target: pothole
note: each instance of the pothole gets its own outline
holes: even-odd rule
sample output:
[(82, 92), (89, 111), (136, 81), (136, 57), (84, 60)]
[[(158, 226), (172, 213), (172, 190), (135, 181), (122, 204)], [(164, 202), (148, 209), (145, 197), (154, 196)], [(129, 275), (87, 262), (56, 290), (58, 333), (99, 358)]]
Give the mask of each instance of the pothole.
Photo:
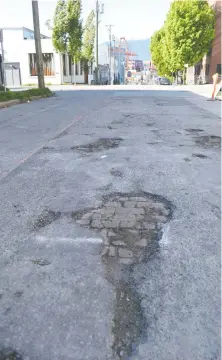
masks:
[(146, 193), (138, 194), (115, 194), (108, 198), (100, 208), (78, 212), (73, 212), (72, 217), (82, 226), (87, 227), (100, 234), (104, 242), (104, 248), (102, 252), (102, 256), (105, 262), (109, 258), (113, 258), (120, 264), (124, 264), (128, 265), (137, 263), (146, 260), (155, 250), (158, 245), (158, 239), (160, 238), (162, 226), (167, 222), (172, 213), (171, 206), (167, 200), (158, 196)]
[(97, 233), (103, 240), (104, 245), (101, 255), (103, 260), (105, 271), (105, 277), (113, 286), (115, 293), (113, 309), (113, 324), (112, 328), (113, 340), (112, 348), (113, 352), (113, 358), (123, 360), (130, 359), (132, 355), (136, 355), (138, 346), (142, 339), (147, 325), (147, 320), (141, 305), (141, 299), (132, 276), (133, 265), (147, 260), (158, 251), (159, 241), (162, 236), (163, 226), (168, 222), (172, 215), (172, 204), (163, 197), (144, 192), (127, 194), (117, 193), (104, 198), (102, 206), (98, 208), (75, 212), (71, 215), (79, 225), (90, 229)]
[(122, 280), (117, 283), (116, 288), (116, 300), (114, 308), (114, 312), (113, 321), (112, 331), (114, 339), (112, 347), (114, 355), (114, 358), (123, 359), (123, 360), (128, 359), (132, 355), (136, 355), (138, 341), (143, 335), (144, 331), (146, 327), (146, 322), (141, 306), (141, 300), (138, 295), (134, 287), (129, 281), (124, 281)]
[(13, 350), (7, 349), (3, 349), (5, 350), (0, 350), (0, 360), (22, 360), (22, 356), (20, 354)]
[(45, 210), (38, 216), (33, 221), (32, 228), (35, 232), (36, 231), (42, 228), (43, 228), (48, 225), (49, 225), (60, 218), (61, 216), (61, 212), (55, 212), (51, 210)]
[(116, 148), (120, 145), (120, 142), (124, 139), (118, 138), (102, 138), (94, 142), (82, 145), (75, 146), (70, 149), (72, 150), (76, 150), (89, 153), (94, 152), (99, 152), (99, 151), (111, 149)]
[(115, 177), (118, 177), (123, 178), (123, 171), (119, 169), (112, 168), (110, 171), (110, 174)]
[(32, 263), (39, 266), (45, 266), (50, 265), (50, 262), (48, 260), (42, 259), (38, 259), (36, 260), (31, 260)]
[(209, 157), (203, 154), (200, 154), (196, 153), (191, 155), (193, 156), (191, 157), (195, 157), (205, 159)]
[(213, 147), (216, 148), (220, 148), (221, 146), (221, 137), (213, 135), (209, 135), (207, 136), (200, 136), (195, 138), (195, 141), (197, 145), (205, 148), (209, 148)]
[(184, 129), (189, 133), (197, 133), (205, 131), (202, 129), (200, 129), (196, 128), (198, 129), (189, 128), (188, 129)]

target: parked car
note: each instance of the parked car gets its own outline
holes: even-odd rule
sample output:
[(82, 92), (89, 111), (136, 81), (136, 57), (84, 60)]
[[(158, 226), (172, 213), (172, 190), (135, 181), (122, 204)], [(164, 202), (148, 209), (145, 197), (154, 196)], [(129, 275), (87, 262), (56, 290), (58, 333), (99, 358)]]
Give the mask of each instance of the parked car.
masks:
[(171, 85), (171, 84), (170, 80), (164, 77), (163, 76), (160, 80), (160, 85)]

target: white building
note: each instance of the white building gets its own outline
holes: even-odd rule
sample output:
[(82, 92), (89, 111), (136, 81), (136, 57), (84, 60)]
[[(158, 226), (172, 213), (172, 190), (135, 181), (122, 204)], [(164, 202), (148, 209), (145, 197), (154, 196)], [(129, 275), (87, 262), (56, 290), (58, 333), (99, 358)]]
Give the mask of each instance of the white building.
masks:
[(111, 60), (110, 57), (109, 43), (104, 43), (99, 45), (99, 64), (104, 65), (108, 64), (111, 69), (111, 84), (115, 83), (114, 82), (114, 79), (119, 80), (119, 82), (123, 84), (124, 83), (125, 75), (125, 48), (121, 47), (112, 47), (111, 50)]
[[(3, 28), (4, 60), (5, 65), (6, 83), (7, 86), (15, 86), (31, 84), (38, 84), (37, 73), (35, 48), (34, 33), (32, 30), (25, 28), (15, 28)], [(55, 51), (52, 44), (52, 39), (41, 34), (41, 41), (43, 57), (45, 82), (46, 84), (59, 84), (75, 82), (78, 83), (84, 83), (89, 81), (85, 77), (84, 72), (80, 63), (78, 63), (74, 66), (71, 61), (71, 57), (65, 54), (60, 54)], [(93, 63), (89, 70), (89, 74), (93, 74)], [(0, 83), (1, 81), (1, 75), (0, 77)]]

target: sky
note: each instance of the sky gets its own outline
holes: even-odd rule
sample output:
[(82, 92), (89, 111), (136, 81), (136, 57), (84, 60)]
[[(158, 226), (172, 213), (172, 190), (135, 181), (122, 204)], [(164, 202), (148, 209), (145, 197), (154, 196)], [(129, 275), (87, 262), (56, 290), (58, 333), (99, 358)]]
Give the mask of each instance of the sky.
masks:
[[(170, 5), (170, 0), (104, 0), (100, 2), (104, 3), (104, 14), (100, 15), (99, 36), (99, 42), (101, 43), (108, 40), (108, 31), (106, 25), (113, 24), (112, 31), (116, 38), (124, 37), (129, 40), (134, 39), (142, 39), (149, 38), (153, 33), (153, 32), (161, 27), (165, 19), (165, 17)], [(33, 29), (32, 12), (31, 0), (0, 0), (0, 27), (27, 27)], [(53, 15), (56, 4), (56, 0), (39, 0), (40, 27), (43, 34), (50, 35), (45, 25), (46, 20), (53, 18)], [(96, 0), (82, 0), (83, 11), (82, 15), (85, 20), (91, 9), (95, 8), (95, 4)]]

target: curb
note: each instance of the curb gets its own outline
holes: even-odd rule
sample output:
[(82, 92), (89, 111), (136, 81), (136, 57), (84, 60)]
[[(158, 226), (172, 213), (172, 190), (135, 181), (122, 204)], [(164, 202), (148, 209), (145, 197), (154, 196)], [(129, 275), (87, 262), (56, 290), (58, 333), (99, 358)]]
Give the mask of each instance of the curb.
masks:
[(11, 106), (23, 103), (26, 103), (30, 101), (38, 100), (46, 98), (47, 97), (38, 96), (34, 96), (29, 99), (24, 100), (18, 99), (11, 100), (7, 101), (0, 102), (0, 109), (3, 108), (11, 107)]

